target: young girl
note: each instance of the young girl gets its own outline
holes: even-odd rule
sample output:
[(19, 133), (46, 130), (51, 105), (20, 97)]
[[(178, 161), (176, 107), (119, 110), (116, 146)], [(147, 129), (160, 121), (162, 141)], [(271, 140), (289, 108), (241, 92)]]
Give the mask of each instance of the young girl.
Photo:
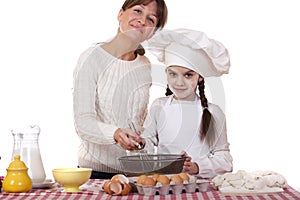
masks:
[(184, 151), (188, 156), (184, 165), (183, 171), (198, 175), (203, 178), (211, 178), (219, 174), (232, 171), (232, 158), (229, 151), (229, 145), (227, 138), (225, 116), (221, 109), (216, 105), (207, 102), (204, 89), (204, 77), (219, 76), (228, 72), (230, 65), (229, 55), (225, 47), (220, 43), (207, 37), (204, 33), (196, 31), (184, 29), (178, 29), (173, 31), (163, 31), (158, 34), (149, 40), (149, 48), (166, 67), (167, 80), (168, 84), (166, 96), (156, 99), (151, 106), (150, 113), (147, 117), (145, 123), (145, 129), (142, 134), (145, 139), (146, 144), (145, 148), (149, 151), (153, 150), (153, 145), (157, 147), (157, 153), (174, 153), (178, 154)]

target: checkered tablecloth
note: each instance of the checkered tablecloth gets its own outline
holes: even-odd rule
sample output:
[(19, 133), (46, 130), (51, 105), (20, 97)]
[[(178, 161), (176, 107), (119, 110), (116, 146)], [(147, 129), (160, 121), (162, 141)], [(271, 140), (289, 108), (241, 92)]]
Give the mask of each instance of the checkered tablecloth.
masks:
[(21, 199), (24, 200), (42, 200), (47, 199), (60, 200), (71, 199), (75, 200), (79, 199), (94, 200), (98, 199), (105, 200), (103, 199), (120, 200), (130, 199), (133, 200), (157, 200), (164, 199), (162, 200), (185, 199), (193, 199), (226, 200), (275, 200), (273, 199), (294, 200), (292, 199), (300, 200), (300, 192), (297, 191), (290, 187), (284, 189), (284, 192), (272, 194), (266, 194), (243, 196), (226, 196), (215, 190), (211, 189), (206, 192), (202, 192), (184, 193), (176, 195), (175, 194), (161, 195), (147, 196), (136, 193), (131, 193), (125, 196), (112, 196), (107, 194), (102, 191), (103, 180), (95, 179), (90, 179), (87, 183), (80, 187), (83, 192), (75, 193), (67, 193), (63, 192), (63, 188), (59, 185), (55, 183), (52, 188), (46, 189), (34, 189), (27, 193), (6, 193), (2, 191), (0, 194), (0, 200), (12, 199), (15, 200)]

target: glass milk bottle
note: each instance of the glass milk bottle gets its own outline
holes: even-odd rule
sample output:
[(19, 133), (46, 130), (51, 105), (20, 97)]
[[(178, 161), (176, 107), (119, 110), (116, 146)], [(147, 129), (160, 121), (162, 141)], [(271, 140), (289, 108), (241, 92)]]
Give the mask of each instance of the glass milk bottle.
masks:
[[(20, 154), (23, 161), (29, 169), (28, 168), (28, 173), (33, 183), (41, 183), (45, 181), (46, 176), (43, 165), (39, 147), (39, 141), (40, 127), (36, 125), (26, 127), (22, 130), (20, 130), (20, 132), (23, 136), (21, 144)], [(12, 131), (13, 133), (17, 134), (17, 132)]]

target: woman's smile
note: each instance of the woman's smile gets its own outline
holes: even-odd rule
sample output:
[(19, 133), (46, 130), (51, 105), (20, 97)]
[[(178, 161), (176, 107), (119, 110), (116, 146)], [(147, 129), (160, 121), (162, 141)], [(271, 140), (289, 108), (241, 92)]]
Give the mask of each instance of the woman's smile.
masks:
[(144, 27), (140, 25), (130, 24), (132, 25), (130, 25), (133, 29), (139, 31), (142, 35), (144, 32)]

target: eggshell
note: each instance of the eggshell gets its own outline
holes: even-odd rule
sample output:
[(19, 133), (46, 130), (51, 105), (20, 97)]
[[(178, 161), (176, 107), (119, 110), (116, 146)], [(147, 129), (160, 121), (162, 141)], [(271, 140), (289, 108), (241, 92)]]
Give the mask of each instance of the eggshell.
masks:
[(112, 191), (112, 195), (120, 195), (122, 191), (122, 187), (121, 183), (117, 182), (113, 182), (113, 180), (109, 185), (110, 190)]
[(122, 185), (122, 188), (121, 195), (125, 195), (129, 194), (131, 190), (131, 186), (129, 184), (125, 183)]
[(129, 184), (129, 180), (125, 175), (121, 174), (116, 174), (118, 175), (114, 175), (111, 179), (112, 182), (119, 182), (123, 184), (124, 183), (125, 183)]
[(179, 174), (179, 175), (183, 180), (185, 183), (189, 183), (190, 177), (187, 173), (182, 172), (182, 173)]
[(156, 185), (156, 181), (151, 177), (146, 177), (144, 180), (143, 185), (146, 186), (155, 186)]
[(122, 184), (121, 186), (120, 182), (113, 182), (110, 180), (109, 180), (105, 181), (105, 182), (102, 188), (103, 188), (104, 192), (106, 192), (108, 194), (113, 195), (117, 195), (121, 194), (122, 190)]
[(153, 178), (157, 180), (157, 178), (161, 175), (157, 174), (153, 174), (152, 177)]
[(170, 179), (165, 175), (161, 175), (157, 178), (157, 182), (160, 183), (162, 184), (160, 185), (169, 185), (170, 183)]
[(111, 195), (113, 193), (110, 189), (111, 180), (106, 180), (103, 185), (102, 188), (104, 191), (105, 193), (106, 191), (106, 193)]
[(183, 184), (183, 179), (177, 174), (173, 175), (172, 175), (170, 179), (171, 180), (171, 184)]
[(144, 182), (147, 177), (146, 175), (140, 175), (138, 178), (136, 183), (142, 185), (143, 185)]
[(131, 190), (132, 189), (130, 185), (129, 184), (129, 180), (126, 176), (121, 174), (118, 174), (114, 176), (109, 180), (106, 180), (103, 185), (102, 188), (107, 194), (114, 195), (127, 195)]

